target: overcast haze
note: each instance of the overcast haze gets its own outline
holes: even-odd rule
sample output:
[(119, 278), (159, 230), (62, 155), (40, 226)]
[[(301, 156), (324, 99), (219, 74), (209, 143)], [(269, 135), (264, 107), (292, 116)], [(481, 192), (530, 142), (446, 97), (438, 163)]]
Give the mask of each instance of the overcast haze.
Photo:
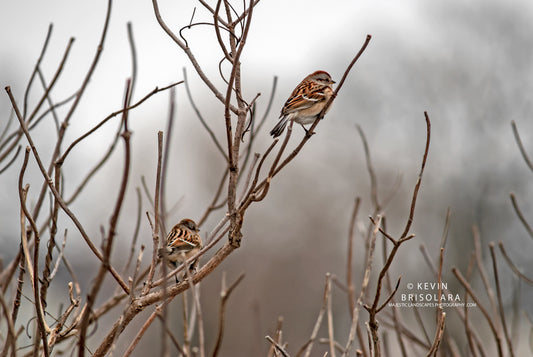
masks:
[[(486, 257), (490, 241), (502, 241), (523, 272), (533, 272), (533, 243), (512, 209), (508, 193), (515, 192), (525, 216), (533, 222), (533, 175), (522, 159), (511, 130), (511, 120), (515, 120), (525, 147), (533, 157), (533, 34), (533, 2), (527, 1), (370, 1), (262, 0), (254, 10), (251, 32), (242, 57), (244, 92), (248, 100), (260, 92), (257, 109), (262, 114), (265, 109), (274, 76), (278, 76), (278, 87), (267, 123), (255, 148), (262, 153), (271, 142), (268, 132), (276, 123), (281, 107), (296, 84), (315, 69), (327, 70), (337, 82), (368, 33), (373, 37), (317, 132), (292, 164), (275, 179), (266, 201), (251, 208), (245, 220), (243, 245), (203, 285), (202, 297), (218, 294), (221, 270), (226, 270), (231, 281), (243, 270), (248, 274), (227, 307), (236, 326), (224, 342), (224, 355), (266, 353), (265, 334), (272, 334), (279, 314), (285, 317), (284, 332), (293, 349), (306, 341), (320, 307), (326, 271), (344, 278), (348, 227), (355, 196), (363, 198), (358, 226), (366, 227), (371, 212), (370, 185), (363, 149), (355, 124), (361, 125), (368, 139), (381, 197), (386, 197), (399, 177), (402, 186), (385, 211), (390, 232), (399, 235), (407, 219), (410, 199), (422, 158), (426, 130), (423, 111), (430, 115), (432, 126), (430, 153), (412, 230), (417, 236), (395, 261), (395, 269), (402, 272), (402, 282), (432, 280), (417, 247), (423, 242), (436, 258), (448, 206), (452, 214), (444, 277), (457, 293), (463, 293), (450, 270), (453, 264), (465, 271), (472, 247), (472, 224), (479, 225)], [(139, 99), (154, 89), (183, 79), (183, 67), (187, 70), (194, 99), (221, 141), (225, 139), (222, 107), (205, 87), (184, 55), (157, 24), (150, 1), (117, 1), (113, 6), (109, 33), (99, 65), (68, 131), (67, 144), (121, 106), (125, 79), (131, 75), (131, 62), (125, 23), (132, 22), (138, 56), (138, 75), (134, 98)], [(78, 87), (92, 60), (105, 16), (106, 2), (40, 1), (3, 1), (0, 6), (0, 80), (2, 88), (9, 84), (20, 102), (51, 22), (55, 25), (42, 69), (50, 81), (71, 35), (75, 40), (65, 71), (51, 95), (56, 102), (67, 97)], [(177, 221), (183, 217), (199, 219), (212, 197), (225, 164), (192, 110), (183, 86), (177, 86), (177, 115), (172, 138), (167, 201), (169, 206), (181, 200), (169, 221)], [(135, 188), (144, 174), (151, 189), (155, 177), (157, 130), (165, 130), (169, 92), (162, 92), (129, 114), (134, 148), (126, 213), (120, 218), (119, 241), (126, 245), (133, 230), (136, 205)], [(106, 225), (113, 204), (100, 205), (115, 197), (123, 158), (121, 145), (109, 164), (72, 206), (90, 233), (98, 237), (100, 225)], [(1, 259), (9, 262), (19, 249), (19, 222), (17, 179), (22, 160), (20, 156), (14, 166), (0, 176)], [(76, 160), (66, 163), (65, 191), (69, 194), (106, 149), (118, 123), (118, 119), (74, 150)], [(221, 55), (210, 26), (200, 26), (183, 32), (207, 73), (221, 86), (217, 65)], [(174, 31), (189, 23), (195, 1), (160, 1), (161, 14)], [(88, 285), (94, 274), (86, 246), (72, 241), (67, 248), (79, 258), (79, 273)], [(336, 328), (344, 341), (348, 316), (343, 295), (339, 292)], [(56, 138), (52, 126), (49, 134), (35, 138), (47, 161)], [(0, 95), (0, 130), (4, 128), (11, 109), (7, 95)], [(41, 180), (34, 165), (27, 174), (35, 198)], [(504, 297), (508, 302), (516, 291), (514, 278), (504, 282)], [(140, 243), (151, 246), (150, 226), (144, 218)], [(533, 314), (531, 293), (522, 290), (522, 308)], [(218, 306), (205, 306), (208, 324), (215, 324)], [(214, 227), (223, 215), (221, 210), (205, 223), (205, 233)], [(211, 21), (211, 15), (198, 8), (194, 21)], [(154, 331), (143, 339), (139, 348), (150, 348), (150, 338), (159, 340)], [(299, 126), (294, 126), (292, 143), (304, 133)], [(126, 254), (114, 249), (114, 258), (122, 261)], [(61, 223), (75, 232), (64, 216)], [(208, 329), (207, 338), (213, 339), (216, 332)], [(355, 255), (362, 259), (362, 248)], [(33, 100), (42, 93), (35, 90)]]

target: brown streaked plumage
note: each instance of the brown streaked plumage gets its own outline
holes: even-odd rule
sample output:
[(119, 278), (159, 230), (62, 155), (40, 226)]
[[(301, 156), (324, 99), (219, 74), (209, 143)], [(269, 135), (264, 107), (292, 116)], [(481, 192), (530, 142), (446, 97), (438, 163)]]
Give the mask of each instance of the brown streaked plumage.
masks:
[(282, 134), (289, 120), (293, 120), (301, 125), (307, 131), (303, 125), (313, 123), (333, 93), (332, 85), (335, 83), (327, 72), (319, 70), (309, 75), (295, 88), (282, 108), (279, 121), (270, 133), (274, 138)]
[[(196, 223), (190, 219), (183, 219), (171, 229), (166, 238), (166, 245), (158, 250), (158, 255), (160, 259), (165, 259), (170, 267), (175, 268), (180, 264), (182, 264), (187, 260), (195, 255), (202, 249), (203, 245), (200, 235), (198, 234), (199, 230)], [(189, 270), (196, 270), (198, 263), (198, 258), (189, 266)], [(186, 276), (186, 270), (182, 276)]]

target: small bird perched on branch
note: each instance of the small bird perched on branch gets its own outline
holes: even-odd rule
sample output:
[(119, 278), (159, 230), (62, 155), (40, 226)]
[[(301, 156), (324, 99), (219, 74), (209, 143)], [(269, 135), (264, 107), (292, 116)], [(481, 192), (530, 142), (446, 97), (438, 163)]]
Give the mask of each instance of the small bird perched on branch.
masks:
[[(168, 234), (166, 240), (166, 245), (158, 250), (158, 257), (166, 261), (169, 266), (173, 269), (177, 267), (178, 263), (183, 264), (187, 260), (197, 254), (203, 247), (202, 239), (198, 233), (200, 231), (195, 222), (190, 219), (182, 219), (179, 223), (174, 226)], [(189, 271), (196, 271), (198, 264), (198, 258), (188, 266)], [(187, 272), (185, 269), (182, 274), (182, 278), (187, 277)], [(178, 279), (176, 275), (176, 283)]]
[(274, 138), (280, 136), (284, 130), (289, 120), (293, 120), (297, 123), (301, 124), (305, 131), (308, 132), (304, 125), (313, 123), (328, 101), (333, 94), (332, 86), (335, 82), (327, 72), (319, 70), (307, 76), (293, 91), (281, 110), (280, 119), (276, 126), (272, 129), (270, 133)]

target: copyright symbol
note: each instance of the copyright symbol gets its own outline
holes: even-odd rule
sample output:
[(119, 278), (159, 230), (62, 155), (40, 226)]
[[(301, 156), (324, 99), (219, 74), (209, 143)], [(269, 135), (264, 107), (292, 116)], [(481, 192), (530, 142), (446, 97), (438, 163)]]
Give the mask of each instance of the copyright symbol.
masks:
[(407, 287), (409, 290), (413, 289), (414, 286), (413, 283), (407, 283)]

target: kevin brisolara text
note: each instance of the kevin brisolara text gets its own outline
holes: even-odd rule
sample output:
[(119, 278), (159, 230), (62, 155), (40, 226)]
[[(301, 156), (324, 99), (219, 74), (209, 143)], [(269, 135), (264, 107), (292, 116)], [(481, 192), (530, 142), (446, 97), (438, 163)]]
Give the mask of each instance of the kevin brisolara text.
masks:
[[(400, 296), (400, 302), (430, 302), (439, 303), (439, 293), (415, 293), (417, 294), (412, 293), (408, 294), (402, 293)], [(455, 294), (447, 293), (449, 294), (442, 293), (440, 296), (440, 302), (461, 302), (461, 298), (460, 298), (459, 294)]]

